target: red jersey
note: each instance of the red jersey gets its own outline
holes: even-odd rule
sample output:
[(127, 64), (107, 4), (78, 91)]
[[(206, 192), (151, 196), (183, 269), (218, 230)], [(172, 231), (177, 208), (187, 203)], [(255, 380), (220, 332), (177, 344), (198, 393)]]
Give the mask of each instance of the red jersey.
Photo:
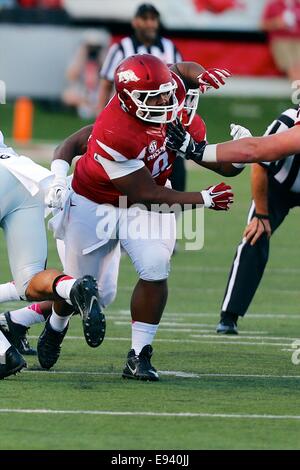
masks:
[(102, 112), (97, 119), (88, 143), (88, 147), (86, 152), (77, 163), (74, 173), (72, 185), (75, 192), (95, 202), (110, 204), (118, 206), (120, 193), (116, 188), (101, 164), (101, 157), (113, 161), (122, 162), (133, 159), (142, 160), (158, 185), (164, 185), (172, 171), (172, 164), (175, 159), (175, 155), (166, 153), (166, 125), (152, 125), (129, 114), (123, 109), (116, 94), (109, 104)]
[[(123, 162), (134, 159), (143, 161), (155, 181), (159, 185), (164, 186), (172, 171), (172, 166), (177, 154), (166, 149), (166, 124), (152, 125), (148, 122), (143, 121), (128, 113), (123, 109), (116, 94), (97, 119), (88, 143), (87, 151), (76, 164), (72, 184), (75, 192), (99, 204), (106, 204), (119, 205), (119, 198), (122, 194), (115, 186), (101, 163), (105, 159), (110, 161)], [(190, 126), (194, 139), (198, 141), (204, 140), (205, 126), (200, 117), (196, 115)], [(179, 85), (178, 90), (182, 95), (182, 90)]]

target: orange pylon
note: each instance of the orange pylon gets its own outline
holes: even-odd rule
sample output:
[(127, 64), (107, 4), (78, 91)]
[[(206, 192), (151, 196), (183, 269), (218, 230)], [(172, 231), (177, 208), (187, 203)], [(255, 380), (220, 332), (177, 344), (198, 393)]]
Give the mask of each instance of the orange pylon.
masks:
[(29, 98), (25, 97), (21, 97), (16, 100), (14, 108), (13, 131), (13, 139), (17, 142), (22, 143), (26, 143), (31, 140), (32, 136), (33, 118), (33, 103)]

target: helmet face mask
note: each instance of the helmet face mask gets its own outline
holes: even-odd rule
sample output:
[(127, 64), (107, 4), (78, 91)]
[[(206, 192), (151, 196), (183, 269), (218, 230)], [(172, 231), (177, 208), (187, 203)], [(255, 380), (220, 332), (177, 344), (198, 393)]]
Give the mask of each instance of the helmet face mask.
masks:
[(196, 113), (198, 106), (199, 98), (200, 94), (198, 89), (189, 89), (186, 94), (186, 95), (183, 108), (184, 108), (185, 113), (184, 113), (186, 117), (185, 118), (183, 124), (185, 126), (189, 126), (191, 123)]
[[(117, 94), (120, 101), (127, 112), (141, 120), (154, 124), (163, 124), (174, 121), (177, 117), (179, 104), (175, 93), (177, 88), (177, 83), (173, 78), (169, 69), (161, 60), (154, 56), (146, 54), (136, 55), (124, 60), (117, 69), (115, 75), (115, 82)], [(164, 98), (159, 96), (164, 94)]]
[[(134, 90), (130, 93), (127, 89), (123, 90), (128, 94), (136, 106), (136, 116), (142, 120), (152, 123), (158, 123), (158, 124), (171, 122), (175, 120), (178, 112), (178, 101), (175, 94), (177, 86), (176, 84), (171, 82), (166, 84), (161, 85), (159, 90), (143, 90), (142, 92), (138, 90)], [(148, 104), (149, 98), (157, 98), (162, 94), (166, 94), (168, 97), (168, 105), (156, 105)]]

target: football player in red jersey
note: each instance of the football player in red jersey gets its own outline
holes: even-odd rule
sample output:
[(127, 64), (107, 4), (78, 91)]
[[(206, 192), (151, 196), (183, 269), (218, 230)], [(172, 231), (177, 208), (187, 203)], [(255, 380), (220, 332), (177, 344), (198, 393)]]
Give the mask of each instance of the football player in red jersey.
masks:
[[(218, 210), (227, 210), (232, 200), (231, 188), (223, 184), (212, 187), (205, 191), (192, 193), (180, 193), (165, 187), (175, 156), (166, 152), (166, 123), (175, 120), (180, 106), (176, 94), (178, 86), (169, 69), (158, 59), (153, 56), (143, 55), (126, 59), (116, 70), (116, 85), (117, 93), (96, 121), (85, 153), (76, 166), (72, 184), (73, 190), (69, 202), (64, 230), (65, 252), (65, 265), (69, 267), (69, 272), (81, 272), (83, 268), (100, 279), (100, 288), (120, 250), (120, 242), (129, 255), (139, 275), (139, 280), (134, 290), (131, 301), (132, 325), (132, 347), (123, 373), (124, 377), (146, 380), (158, 380), (158, 374), (151, 364), (152, 344), (167, 298), (167, 281), (170, 260), (175, 238), (174, 213), (163, 214), (139, 209), (138, 213), (140, 228), (150, 226), (156, 236), (136, 238), (134, 234), (125, 231), (129, 221), (138, 215), (134, 203), (157, 204), (203, 205)], [(50, 189), (49, 198), (50, 205), (55, 206), (60, 182), (62, 187), (72, 157), (83, 152), (71, 139), (66, 141), (57, 151), (52, 167), (57, 176), (55, 185)], [(183, 75), (187, 74), (187, 83), (192, 82), (193, 87), (198, 87), (199, 65), (189, 64), (178, 64), (176, 70)], [(116, 283), (112, 282), (110, 291), (105, 293), (106, 299), (103, 303), (110, 303), (115, 294)], [(159, 235), (162, 221), (171, 229), (165, 239)], [(114, 221), (115, 237), (105, 231), (110, 220)], [(125, 194), (130, 202), (126, 207), (119, 206), (119, 197)], [(111, 274), (111, 279), (116, 280), (116, 276)]]
[[(48, 302), (30, 305), (20, 309), (0, 314), (0, 327), (9, 332), (9, 336), (11, 341), (18, 349), (22, 354), (31, 355), (36, 353), (30, 346), (26, 337), (26, 333), (29, 327), (34, 324), (43, 322), (52, 313), (52, 304)], [(189, 89), (185, 95), (185, 91), (182, 87), (180, 90), (176, 89), (180, 103), (185, 97), (184, 106), (180, 115), (181, 121), (196, 142), (201, 142), (206, 139), (206, 126), (202, 118), (196, 114), (199, 100), (199, 90), (193, 89)], [(113, 259), (110, 266), (101, 277), (102, 305), (106, 306), (114, 300), (111, 292), (116, 292), (119, 261), (118, 253)], [(238, 165), (238, 168), (229, 163), (201, 163), (201, 165), (222, 175), (228, 177), (235, 176), (242, 171), (243, 165)], [(77, 145), (80, 149), (80, 153), (85, 153), (87, 149), (87, 144), (89, 137), (92, 132), (93, 126), (91, 125), (85, 127), (77, 132), (69, 139), (77, 141)], [(0, 285), (0, 302), (4, 302), (19, 299), (13, 282)], [(57, 247), (63, 267), (65, 263), (64, 248), (64, 242), (61, 240), (57, 240)], [(57, 187), (57, 180), (54, 187), (62, 193), (66, 180), (63, 178)], [(169, 149), (167, 153), (172, 153)]]
[[(110, 303), (113, 299), (116, 290), (119, 260), (119, 251), (117, 246), (108, 257), (106, 255), (106, 269), (99, 267), (100, 281), (102, 292), (102, 302), (104, 306)], [(189, 90), (186, 102), (187, 115), (182, 118), (193, 134), (194, 138), (200, 140), (204, 139), (206, 134), (205, 125), (199, 116), (193, 118), (197, 108), (197, 90)], [(56, 159), (61, 159), (63, 155), (68, 155), (68, 160), (71, 161), (73, 156), (86, 152), (86, 143), (91, 131), (91, 126), (87, 126), (66, 141), (58, 150), (56, 154)], [(217, 88), (219, 86), (218, 81), (222, 84), (222, 71), (215, 70), (210, 72), (206, 71), (201, 74), (201, 79), (199, 76), (199, 86), (213, 86)], [(58, 175), (54, 187), (50, 190), (49, 198), (55, 206), (57, 202), (54, 204), (53, 196), (62, 193), (65, 188), (65, 176), (59, 174), (57, 170)], [(177, 83), (177, 95), (180, 103), (184, 101), (185, 92), (181, 80), (175, 75), (173, 75)], [(139, 370), (147, 361), (147, 356), (142, 354), (142, 358), (138, 358)], [(140, 336), (139, 328), (147, 326), (142, 324), (144, 322), (136, 322), (136, 331), (133, 335)], [(32, 307), (38, 307), (38, 313), (46, 313), (47, 307), (41, 305)], [(229, 172), (225, 167), (219, 173), (233, 176), (232, 169)], [(207, 165), (216, 171), (220, 170), (220, 165)], [(149, 376), (156, 380), (155, 374), (148, 371), (146, 378)], [(35, 311), (36, 309), (29, 308), (30, 317), (29, 321), (32, 322), (32, 310)], [(175, 156), (169, 150), (170, 157), (174, 160)], [(90, 258), (86, 257), (84, 261), (88, 262)], [(135, 346), (135, 350), (138, 350), (139, 344)], [(149, 353), (149, 347), (145, 351)], [(152, 328), (149, 324), (147, 329)], [(196, 66), (197, 71), (199, 72), (198, 66)], [(234, 169), (233, 172), (240, 172)], [(54, 162), (54, 167), (58, 164)], [(65, 168), (69, 166), (64, 164)], [(141, 375), (138, 373), (137, 378)], [(161, 109), (158, 113), (161, 114)]]
[[(0, 314), (0, 328), (7, 332), (10, 340), (23, 355), (33, 355), (37, 352), (30, 347), (26, 335), (28, 328), (37, 323), (44, 322), (52, 312), (52, 306), (51, 302), (44, 302), (42, 303), (29, 305), (20, 309)], [(199, 90), (191, 89), (187, 91), (183, 110), (181, 116), (181, 121), (196, 142), (201, 142), (206, 139), (206, 126), (203, 120), (196, 112), (198, 107), (199, 95)], [(102, 275), (101, 281), (102, 291), (102, 306), (108, 306), (113, 300), (113, 296), (109, 293), (117, 291), (117, 284), (119, 257), (115, 256), (109, 268), (105, 272), (105, 276)], [(207, 168), (227, 177), (236, 176), (242, 171), (244, 165), (239, 165), (235, 166), (230, 163), (205, 163), (201, 162), (201, 166)], [(5, 284), (0, 285), (0, 302), (7, 302), (19, 299), (14, 283), (10, 282)], [(81, 142), (81, 152), (85, 153), (87, 149), (87, 141), (93, 129), (92, 124), (82, 129), (72, 136), (72, 140), (77, 139)], [(64, 266), (65, 262), (64, 249), (64, 242), (61, 240), (57, 240), (57, 246), (62, 265)], [(234, 138), (239, 137), (234, 134)]]

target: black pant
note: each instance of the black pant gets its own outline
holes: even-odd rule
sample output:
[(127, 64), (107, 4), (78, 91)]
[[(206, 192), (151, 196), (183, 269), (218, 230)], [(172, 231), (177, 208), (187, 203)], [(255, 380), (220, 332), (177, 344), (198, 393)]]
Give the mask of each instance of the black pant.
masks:
[(186, 183), (186, 171), (185, 166), (184, 159), (180, 157), (177, 157), (175, 161), (174, 160), (172, 175), (171, 173), (170, 179), (172, 186), (173, 189), (179, 191), (185, 191)]
[[(238, 246), (231, 269), (222, 305), (222, 311), (244, 316), (253, 298), (261, 280), (268, 260), (270, 241), (264, 233), (253, 247), (243, 240)], [(288, 214), (290, 209), (296, 206), (300, 206), (300, 194), (292, 193), (285, 190), (274, 178), (269, 177), (268, 199), (269, 207), (270, 223), (273, 234), (283, 221)], [(255, 207), (253, 202), (250, 209), (248, 220), (249, 222), (255, 214)]]

